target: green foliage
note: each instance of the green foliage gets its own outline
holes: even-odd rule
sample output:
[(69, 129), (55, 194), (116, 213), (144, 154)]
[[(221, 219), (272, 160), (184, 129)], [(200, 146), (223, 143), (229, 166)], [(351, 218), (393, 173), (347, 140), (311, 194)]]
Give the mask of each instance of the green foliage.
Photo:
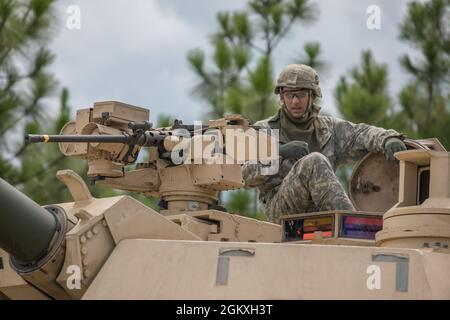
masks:
[(263, 1), (249, 1), (248, 9), (236, 12), (219, 12), (216, 17), (219, 30), (211, 36), (211, 42), (214, 48), (211, 67), (205, 67), (205, 55), (201, 49), (193, 49), (189, 51), (187, 57), (189, 64), (200, 80), (193, 90), (194, 94), (206, 102), (210, 108), (207, 118), (219, 118), (230, 112), (242, 114), (251, 120), (255, 121), (265, 118), (274, 113), (277, 103), (272, 93), (274, 78), (272, 65), (273, 53), (281, 40), (285, 38), (296, 22), (311, 22), (315, 20), (317, 13), (315, 7), (307, 0), (267, 0)]
[(24, 0), (18, 1), (0, 0), (0, 116), (2, 120), (0, 124), (0, 176), (17, 187), (40, 204), (64, 202), (71, 199), (69, 193), (64, 186), (56, 177), (57, 169), (63, 167), (70, 168), (78, 172), (85, 171), (85, 164), (75, 160), (64, 157), (56, 144), (42, 145), (26, 145), (23, 138), (25, 134), (48, 133), (55, 134), (59, 133), (63, 125), (70, 120), (69, 93), (65, 87), (61, 92), (59, 113), (55, 116), (51, 116), (44, 99), (53, 95), (57, 88), (57, 83), (52, 74), (47, 71), (48, 67), (54, 60), (54, 56), (46, 47), (53, 34), (53, 27), (57, 24), (53, 12), (53, 0)]
[(449, 30), (445, 28), (450, 7), (448, 1), (432, 0), (425, 3), (414, 1), (409, 4), (407, 13), (400, 26), (400, 39), (406, 41), (419, 51), (421, 56), (414, 61), (408, 54), (404, 55), (400, 58), (400, 62), (405, 71), (411, 75), (411, 82), (401, 90), (398, 97), (399, 105), (393, 105), (387, 90), (388, 81), (387, 66), (375, 62), (370, 51), (363, 51), (361, 67), (352, 69), (349, 76), (342, 76), (336, 88), (335, 94), (339, 110), (346, 119), (355, 122), (365, 122), (386, 127), (391, 127), (402, 132), (413, 138), (438, 137), (448, 148), (449, 144), (448, 125), (450, 119), (449, 92), (449, 76), (450, 72), (449, 45), (450, 41)]
[(242, 215), (264, 221), (267, 219), (263, 211), (258, 210), (257, 206), (255, 206), (254, 199), (255, 201), (256, 190), (243, 190), (239, 190), (229, 191), (228, 194), (229, 198), (226, 204), (227, 211), (234, 214)]
[(389, 121), (388, 111), (391, 105), (391, 101), (388, 94), (387, 65), (383, 64), (378, 64), (374, 59), (370, 51), (363, 51), (361, 59), (361, 66), (353, 68), (350, 72), (350, 76), (345, 76), (341, 77), (335, 91), (338, 109), (345, 119), (349, 120), (356, 123), (363, 122), (379, 126), (387, 126)]
[(223, 38), (219, 38), (214, 40), (215, 49), (214, 56), (214, 60), (215, 64), (221, 72), (225, 72), (224, 71), (229, 69), (232, 63), (232, 58), (231, 54), (230, 49), (227, 44)]
[(173, 116), (166, 114), (159, 114), (157, 120), (157, 124), (156, 126), (157, 128), (168, 127), (172, 125), (175, 119)]
[(272, 66), (268, 55), (263, 55), (257, 63), (256, 68), (249, 75), (250, 92), (246, 95), (253, 98), (248, 100), (247, 108), (244, 110), (248, 118), (253, 119), (261, 119), (273, 114), (274, 114), (277, 105), (273, 93), (273, 83), (274, 83)]
[(272, 93), (273, 86), (272, 77), (272, 69), (269, 57), (267, 56), (262, 56), (258, 62), (256, 67), (254, 71), (249, 73), (249, 80), (253, 89), (261, 96), (265, 96)]
[(45, 48), (46, 43), (52, 32), (50, 25), (54, 23), (53, 12), (51, 6), (52, 0), (28, 1), (14, 1), (2, 0), (0, 7), (0, 16), (2, 17), (0, 25), (0, 115), (2, 119), (0, 126), (0, 136), (4, 136), (7, 131), (30, 120), (37, 121), (45, 118), (44, 110), (40, 100), (54, 92), (56, 81), (45, 69), (54, 60), (54, 56)]
[(321, 54), (322, 52), (320, 44), (316, 42), (307, 42), (309, 43), (305, 43), (304, 48), (303, 46), (304, 52), (297, 61), (297, 63), (308, 65), (318, 71), (320, 71), (324, 72), (327, 68), (327, 64), (321, 58)]
[[(66, 157), (61, 153), (57, 144), (50, 144), (46, 145), (38, 144), (32, 145), (23, 145), (17, 158), (20, 159), (20, 168), (15, 175), (13, 180), (8, 180), (13, 183), (34, 200), (40, 204), (57, 203), (71, 201), (71, 197), (65, 186), (56, 177), (56, 172), (61, 168), (70, 168), (76, 172), (81, 173), (86, 171), (86, 164), (78, 160)], [(70, 120), (70, 109), (67, 103), (69, 98), (67, 89), (63, 88), (61, 95), (61, 105), (58, 115), (54, 118), (50, 118), (48, 122), (40, 126), (34, 122), (29, 122), (25, 128), (25, 133), (35, 133), (46, 132), (55, 134), (59, 133), (63, 125)]]
[(249, 204), (251, 203), (251, 197), (250, 193), (245, 191), (246, 190), (238, 190), (233, 192), (232, 191), (230, 199), (227, 203), (227, 207), (228, 211), (232, 213), (245, 214), (249, 214), (251, 209)]
[(236, 85), (236, 78), (234, 74), (235, 67), (236, 65), (230, 50), (226, 42), (220, 39), (214, 40), (214, 60), (216, 64), (216, 70), (205, 70), (204, 63), (204, 53), (198, 49), (194, 49), (188, 52), (188, 60), (191, 67), (201, 80), (199, 84), (194, 88), (193, 92), (198, 96), (207, 101), (211, 107), (211, 111), (207, 114), (208, 118), (218, 118), (223, 116), (225, 112), (225, 107), (224, 103), (226, 92), (226, 88)]
[[(389, 116), (388, 111), (391, 107), (391, 100), (388, 94), (388, 72), (386, 64), (378, 64), (373, 57), (371, 51), (367, 50), (362, 52), (361, 59), (361, 65), (351, 69), (348, 76), (341, 77), (335, 90), (335, 95), (338, 109), (344, 118), (355, 123), (366, 123), (383, 127), (390, 127), (393, 122)], [(340, 180), (345, 190), (348, 191), (349, 187), (351, 174), (355, 165), (353, 164), (347, 164), (339, 167), (336, 173)]]
[(63, 88), (60, 97), (60, 111), (58, 116), (55, 121), (54, 127), (52, 131), (56, 133), (59, 133), (65, 124), (71, 120), (70, 115), (70, 108), (68, 104), (69, 98), (69, 92), (67, 88)]
[[(450, 62), (449, 56), (450, 42), (448, 23), (448, 15), (450, 8), (450, 2), (443, 0), (432, 0), (425, 2), (414, 1), (409, 4), (407, 13), (400, 26), (400, 38), (413, 46), (420, 53), (420, 57), (414, 59), (405, 53), (400, 59), (400, 64), (411, 77), (410, 81), (398, 94), (398, 104), (394, 104), (388, 93), (388, 74), (386, 65), (376, 63), (370, 51), (363, 51), (361, 66), (353, 68), (347, 76), (341, 77), (335, 91), (335, 95), (340, 113), (348, 120), (355, 122), (364, 122), (388, 128), (392, 128), (405, 134), (411, 139), (437, 137), (448, 150), (450, 146), (450, 94), (449, 90)], [(348, 185), (351, 170), (347, 166), (339, 169), (337, 173), (344, 185)]]
[(438, 137), (448, 150), (450, 146), (450, 131), (449, 127), (450, 119), (450, 95), (449, 91), (450, 75), (450, 31), (448, 27), (448, 23), (450, 8), (450, 2), (443, 0), (432, 0), (425, 3), (414, 1), (409, 4), (407, 14), (400, 27), (400, 38), (410, 44), (420, 52), (420, 57), (414, 59), (406, 53), (400, 58), (400, 62), (405, 71), (411, 75), (411, 81), (399, 94), (400, 105), (405, 117), (406, 131), (413, 137)]
[(337, 169), (336, 174), (341, 184), (346, 192), (347, 193), (349, 192), (351, 177), (353, 171), (357, 164), (353, 163), (348, 163), (342, 165)]
[(67, 90), (62, 91), (66, 104), (62, 105), (58, 118), (51, 118), (46, 111), (42, 100), (54, 93), (57, 85), (56, 80), (47, 70), (48, 66), (53, 62), (54, 56), (46, 47), (48, 41), (52, 34), (52, 26), (55, 22), (51, 0), (15, 1), (1, 0), (0, 5), (0, 114), (2, 120), (0, 124), (0, 176), (18, 187), (38, 201), (55, 200), (61, 200), (66, 197), (58, 190), (60, 186), (54, 176), (56, 164), (61, 164), (62, 158), (56, 154), (56, 148), (41, 149), (36, 146), (26, 146), (23, 140), (24, 133), (36, 133), (42, 130), (53, 133), (60, 130), (61, 122), (68, 119), (69, 111), (67, 104)]

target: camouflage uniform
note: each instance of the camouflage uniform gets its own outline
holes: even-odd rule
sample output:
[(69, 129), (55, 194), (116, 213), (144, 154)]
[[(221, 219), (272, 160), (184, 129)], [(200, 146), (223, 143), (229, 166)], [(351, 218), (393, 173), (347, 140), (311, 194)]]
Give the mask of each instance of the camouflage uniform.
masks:
[[(274, 175), (261, 175), (261, 164), (244, 164), (242, 168), (243, 177), (246, 183), (246, 187), (257, 187), (260, 192), (260, 200), (263, 202), (268, 220), (275, 223), (279, 223), (280, 216), (298, 213), (328, 210), (355, 210), (334, 172), (338, 165), (348, 163), (359, 160), (369, 152), (380, 153), (384, 152), (384, 142), (391, 137), (402, 137), (399, 133), (391, 129), (387, 130), (365, 124), (354, 124), (348, 121), (328, 116), (318, 115), (314, 121), (314, 127), (317, 132), (318, 143), (320, 148), (319, 152), (313, 152), (299, 160), (281, 159), (280, 167), (278, 173)], [(265, 128), (280, 129), (280, 115), (281, 109), (275, 116), (258, 122), (254, 124)], [(289, 141), (281, 129), (280, 132), (280, 142), (285, 143)]]

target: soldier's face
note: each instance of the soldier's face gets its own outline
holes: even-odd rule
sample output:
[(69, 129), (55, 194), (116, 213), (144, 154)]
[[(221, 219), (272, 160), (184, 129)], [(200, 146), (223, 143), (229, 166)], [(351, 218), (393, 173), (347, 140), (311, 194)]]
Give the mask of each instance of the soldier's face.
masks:
[(309, 105), (310, 100), (309, 97), (309, 90), (298, 90), (294, 91), (283, 92), (283, 98), (286, 109), (293, 118), (300, 118), (307, 112)]

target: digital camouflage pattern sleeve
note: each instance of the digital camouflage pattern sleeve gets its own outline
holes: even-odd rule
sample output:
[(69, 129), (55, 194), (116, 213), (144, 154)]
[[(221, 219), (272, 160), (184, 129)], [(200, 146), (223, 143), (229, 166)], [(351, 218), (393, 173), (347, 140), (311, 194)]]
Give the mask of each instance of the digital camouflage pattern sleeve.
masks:
[(387, 139), (393, 137), (397, 137), (403, 139), (403, 135), (392, 129), (387, 129), (365, 124), (366, 123), (355, 124), (349, 121), (336, 118), (332, 118), (334, 123), (334, 129), (335, 145), (336, 165), (352, 162), (360, 160), (363, 156), (369, 152), (378, 153), (384, 153), (384, 145)]

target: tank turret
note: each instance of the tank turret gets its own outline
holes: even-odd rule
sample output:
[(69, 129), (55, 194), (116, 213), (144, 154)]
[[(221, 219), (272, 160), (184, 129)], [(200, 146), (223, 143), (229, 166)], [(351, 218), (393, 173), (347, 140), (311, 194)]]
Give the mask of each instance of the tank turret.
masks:
[[(196, 126), (185, 125), (177, 121), (169, 128), (152, 128), (147, 109), (109, 101), (94, 104), (93, 108), (78, 110), (76, 120), (65, 125), (60, 135), (29, 135), (28, 142), (58, 142), (62, 154), (87, 160), (89, 177), (94, 185), (136, 192), (161, 199), (159, 212), (126, 195), (103, 198), (93, 197), (83, 179), (71, 170), (58, 170), (57, 177), (68, 189), (72, 197), (71, 202), (40, 206), (4, 181), (0, 180), (0, 299), (344, 299), (450, 299), (449, 264), (450, 187), (450, 154), (435, 140), (409, 142), (409, 150), (395, 154), (399, 161), (387, 163), (380, 154), (369, 154), (356, 169), (350, 184), (352, 200), (359, 211), (335, 211), (304, 213), (282, 217), (282, 226), (225, 212), (217, 205), (219, 191), (244, 188), (240, 167), (243, 162), (256, 160), (269, 173), (278, 164), (276, 133), (259, 130), (242, 117), (233, 115)], [(141, 148), (148, 148), (148, 156), (139, 164)]]

